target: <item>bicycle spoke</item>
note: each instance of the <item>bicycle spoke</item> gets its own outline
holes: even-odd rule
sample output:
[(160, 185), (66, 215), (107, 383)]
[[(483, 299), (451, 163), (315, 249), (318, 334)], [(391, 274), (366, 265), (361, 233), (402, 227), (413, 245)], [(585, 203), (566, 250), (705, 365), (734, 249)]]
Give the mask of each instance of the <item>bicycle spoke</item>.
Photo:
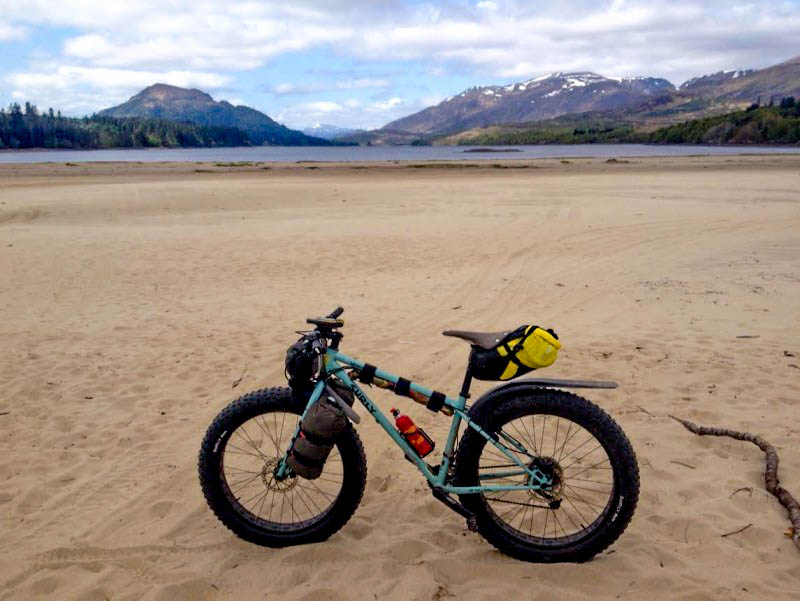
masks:
[(264, 503), (267, 497), (271, 491), (267, 488), (264, 492), (264, 496), (262, 499), (261, 504), (260, 504), (258, 513), (255, 516), (260, 517), (263, 509)]
[(254, 453), (245, 450), (232, 444), (229, 439), (226, 445), (226, 453), (228, 453), (227, 447), (231, 447), (237, 450), (236, 454), (249, 455), (258, 458), (260, 461), (263, 457)]
[(255, 474), (260, 475), (261, 473), (260, 471), (248, 470), (241, 469), (241, 468), (226, 466), (224, 471), (232, 471), (236, 473), (249, 474)]
[(318, 513), (322, 513), (322, 511), (316, 503), (311, 495), (309, 495), (307, 491), (298, 487), (298, 491), (303, 492), (309, 500), (314, 506)]
[(258, 478), (259, 478), (261, 474), (259, 473), (254, 476), (248, 477), (233, 483), (229, 484), (231, 491), (235, 493), (233, 489), (233, 487), (243, 483), (245, 483), (243, 487), (241, 488), (245, 488), (246, 484), (252, 482)]
[(256, 424), (260, 426), (270, 439), (275, 448), (276, 456), (279, 456), (281, 451), (280, 447), (278, 443), (273, 436), (265, 419), (263, 416), (260, 416), (263, 423), (263, 425), (259, 423), (257, 416), (255, 419)]
[(553, 451), (552, 456), (555, 457), (557, 445), (559, 429), (560, 421), (560, 417), (557, 417), (556, 427), (556, 431), (554, 439)]
[(567, 466), (562, 469), (568, 469), (577, 463), (578, 463), (591, 454), (597, 450), (603, 448), (601, 447), (603, 446), (598, 443), (598, 445), (592, 449), (592, 450), (585, 454), (580, 457), (568, 466)]
[(545, 517), (544, 526), (542, 534), (542, 538), (546, 538), (546, 532), (549, 514), (549, 510), (545, 513)]
[(566, 485), (566, 488), (570, 488), (573, 492), (574, 496), (581, 502), (590, 507), (593, 507), (601, 509), (600, 510), (604, 509), (604, 507), (599, 505), (587, 502), (583, 497), (568, 485)]
[(542, 433), (540, 439), (542, 447), (543, 450), (544, 448), (544, 432), (546, 424), (547, 418), (547, 414), (544, 414), (543, 417), (542, 429)]
[(597, 493), (604, 493), (608, 494), (612, 491), (604, 491), (586, 487), (579, 486), (574, 484), (567, 485), (571, 488), (576, 488), (582, 490), (584, 490)]
[[(571, 439), (570, 434), (573, 425), (573, 421), (569, 421), (569, 425), (567, 433), (565, 436), (565, 440), (562, 444), (557, 461), (561, 462), (564, 450), (567, 443)], [(577, 434), (577, 429), (576, 432)], [(554, 455), (555, 457), (555, 452)]]
[[(255, 443), (250, 435), (246, 430), (243, 425), (234, 432), (239, 435), (239, 437), (246, 441), (258, 454), (262, 459), (266, 459), (266, 457), (260, 449), (259, 445)], [(238, 431), (241, 430), (244, 434), (244, 436)]]
[(596, 467), (603, 463), (609, 461), (608, 457), (607, 456), (606, 458), (593, 465), (586, 468), (576, 474), (570, 475), (569, 478), (573, 478), (578, 475), (582, 474), (591, 469), (612, 469), (611, 466), (604, 468)]
[[(338, 448), (334, 446), (329, 456), (324, 471), (316, 481), (306, 480), (294, 475), (278, 482), (269, 472), (278, 466), (278, 461), (288, 446), (288, 437), (293, 432), (287, 429), (287, 413), (291, 421), (296, 415), (283, 411), (275, 411), (252, 417), (233, 431), (224, 449), (221, 467), (231, 497), (242, 510), (254, 516), (288, 530), (306, 527), (310, 520), (316, 520), (323, 516), (336, 500), (343, 485), (344, 473), (344, 463)], [(264, 448), (270, 446), (275, 449), (264, 452)], [(265, 482), (262, 478), (262, 473), (268, 476)]]
[[(503, 425), (499, 431), (527, 447), (536, 455), (554, 464), (558, 478), (551, 493), (555, 496), (548, 496), (547, 491), (537, 492), (534, 488), (505, 491), (484, 492), (483, 496), (494, 519), (520, 534), (544, 541), (555, 541), (576, 536), (592, 526), (606, 510), (613, 491), (613, 480), (605, 481), (603, 474), (598, 480), (594, 470), (611, 469), (609, 457), (602, 446), (592, 433), (570, 419), (559, 415), (540, 413), (513, 419)], [(487, 440), (478, 461), (478, 473), (483, 484), (524, 486), (528, 484), (526, 475), (520, 468), (519, 473), (493, 478), (491, 474), (519, 467)], [(511, 452), (525, 464), (530, 460), (514, 448), (510, 448)], [(550, 463), (544, 462), (539, 468), (546, 472)], [(600, 461), (591, 461), (600, 454), (605, 455)], [(554, 500), (561, 500), (560, 504), (553, 505)], [(562, 421), (568, 422), (562, 427)]]
[(591, 441), (596, 439), (589, 432), (589, 437), (582, 443), (576, 447), (571, 450), (564, 458), (565, 460), (578, 450)]
[(613, 486), (613, 481), (611, 482), (607, 482), (588, 479), (580, 478), (578, 478), (571, 476), (568, 479), (571, 481), (577, 481), (594, 483), (601, 484), (609, 485)]

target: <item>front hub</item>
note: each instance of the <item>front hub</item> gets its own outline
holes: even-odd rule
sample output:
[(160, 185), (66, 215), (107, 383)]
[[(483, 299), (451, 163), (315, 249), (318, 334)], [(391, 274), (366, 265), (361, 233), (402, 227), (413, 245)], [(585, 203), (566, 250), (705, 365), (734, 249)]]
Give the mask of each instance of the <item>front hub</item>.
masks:
[(276, 474), (280, 465), (280, 458), (273, 458), (267, 460), (264, 465), (261, 472), (261, 479), (265, 486), (270, 490), (281, 493), (285, 493), (294, 488), (297, 484), (297, 476), (287, 474), (280, 478), (277, 477)]

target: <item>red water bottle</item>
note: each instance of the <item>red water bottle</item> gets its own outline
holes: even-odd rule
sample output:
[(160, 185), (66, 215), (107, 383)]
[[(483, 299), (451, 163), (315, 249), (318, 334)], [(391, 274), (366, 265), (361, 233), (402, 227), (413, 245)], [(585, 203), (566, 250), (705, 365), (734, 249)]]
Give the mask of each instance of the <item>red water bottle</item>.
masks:
[(408, 443), (413, 447), (420, 457), (424, 457), (433, 451), (435, 443), (424, 431), (416, 426), (409, 416), (400, 413), (396, 408), (392, 408), (391, 413), (396, 419), (396, 426)]

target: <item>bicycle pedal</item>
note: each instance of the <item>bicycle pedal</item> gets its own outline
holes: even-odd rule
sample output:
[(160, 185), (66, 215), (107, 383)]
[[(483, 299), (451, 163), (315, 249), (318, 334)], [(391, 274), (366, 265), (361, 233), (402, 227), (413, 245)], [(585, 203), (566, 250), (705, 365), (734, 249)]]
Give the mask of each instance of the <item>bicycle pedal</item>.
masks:
[(469, 517), (466, 521), (468, 530), (472, 532), (477, 532), (478, 528), (477, 519), (474, 515)]

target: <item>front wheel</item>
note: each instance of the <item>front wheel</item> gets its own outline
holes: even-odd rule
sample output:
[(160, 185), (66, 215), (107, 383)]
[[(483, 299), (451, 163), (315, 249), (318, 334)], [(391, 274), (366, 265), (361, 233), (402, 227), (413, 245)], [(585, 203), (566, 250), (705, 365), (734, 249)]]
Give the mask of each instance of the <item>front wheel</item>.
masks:
[[(479, 533), (499, 550), (515, 558), (537, 562), (576, 562), (587, 561), (613, 543), (628, 525), (636, 506), (639, 490), (639, 475), (635, 455), (630, 443), (618, 425), (601, 409), (587, 400), (570, 393), (549, 389), (532, 389), (499, 399), (496, 405), (484, 409), (478, 420), (509, 447), (508, 438), (522, 445), (528, 452), (513, 451), (526, 465), (538, 467), (552, 482), (546, 489), (502, 491), (460, 495), (461, 503), (476, 515)], [(512, 475), (516, 465), (496, 447), (473, 429), (468, 428), (458, 448), (455, 475), (458, 486), (499, 485), (526, 485), (525, 475)]]
[(366, 461), (362, 445), (356, 431), (350, 426), (340, 434), (319, 478), (309, 481), (296, 475), (277, 481), (273, 472), (289, 446), (300, 416), (305, 408), (306, 399), (288, 388), (269, 388), (247, 394), (232, 402), (215, 419), (206, 432), (199, 455), (199, 476), (202, 489), (209, 506), (222, 523), (238, 536), (250, 542), (271, 547), (281, 547), (325, 540), (337, 531), (350, 519), (360, 502), (366, 482)]

